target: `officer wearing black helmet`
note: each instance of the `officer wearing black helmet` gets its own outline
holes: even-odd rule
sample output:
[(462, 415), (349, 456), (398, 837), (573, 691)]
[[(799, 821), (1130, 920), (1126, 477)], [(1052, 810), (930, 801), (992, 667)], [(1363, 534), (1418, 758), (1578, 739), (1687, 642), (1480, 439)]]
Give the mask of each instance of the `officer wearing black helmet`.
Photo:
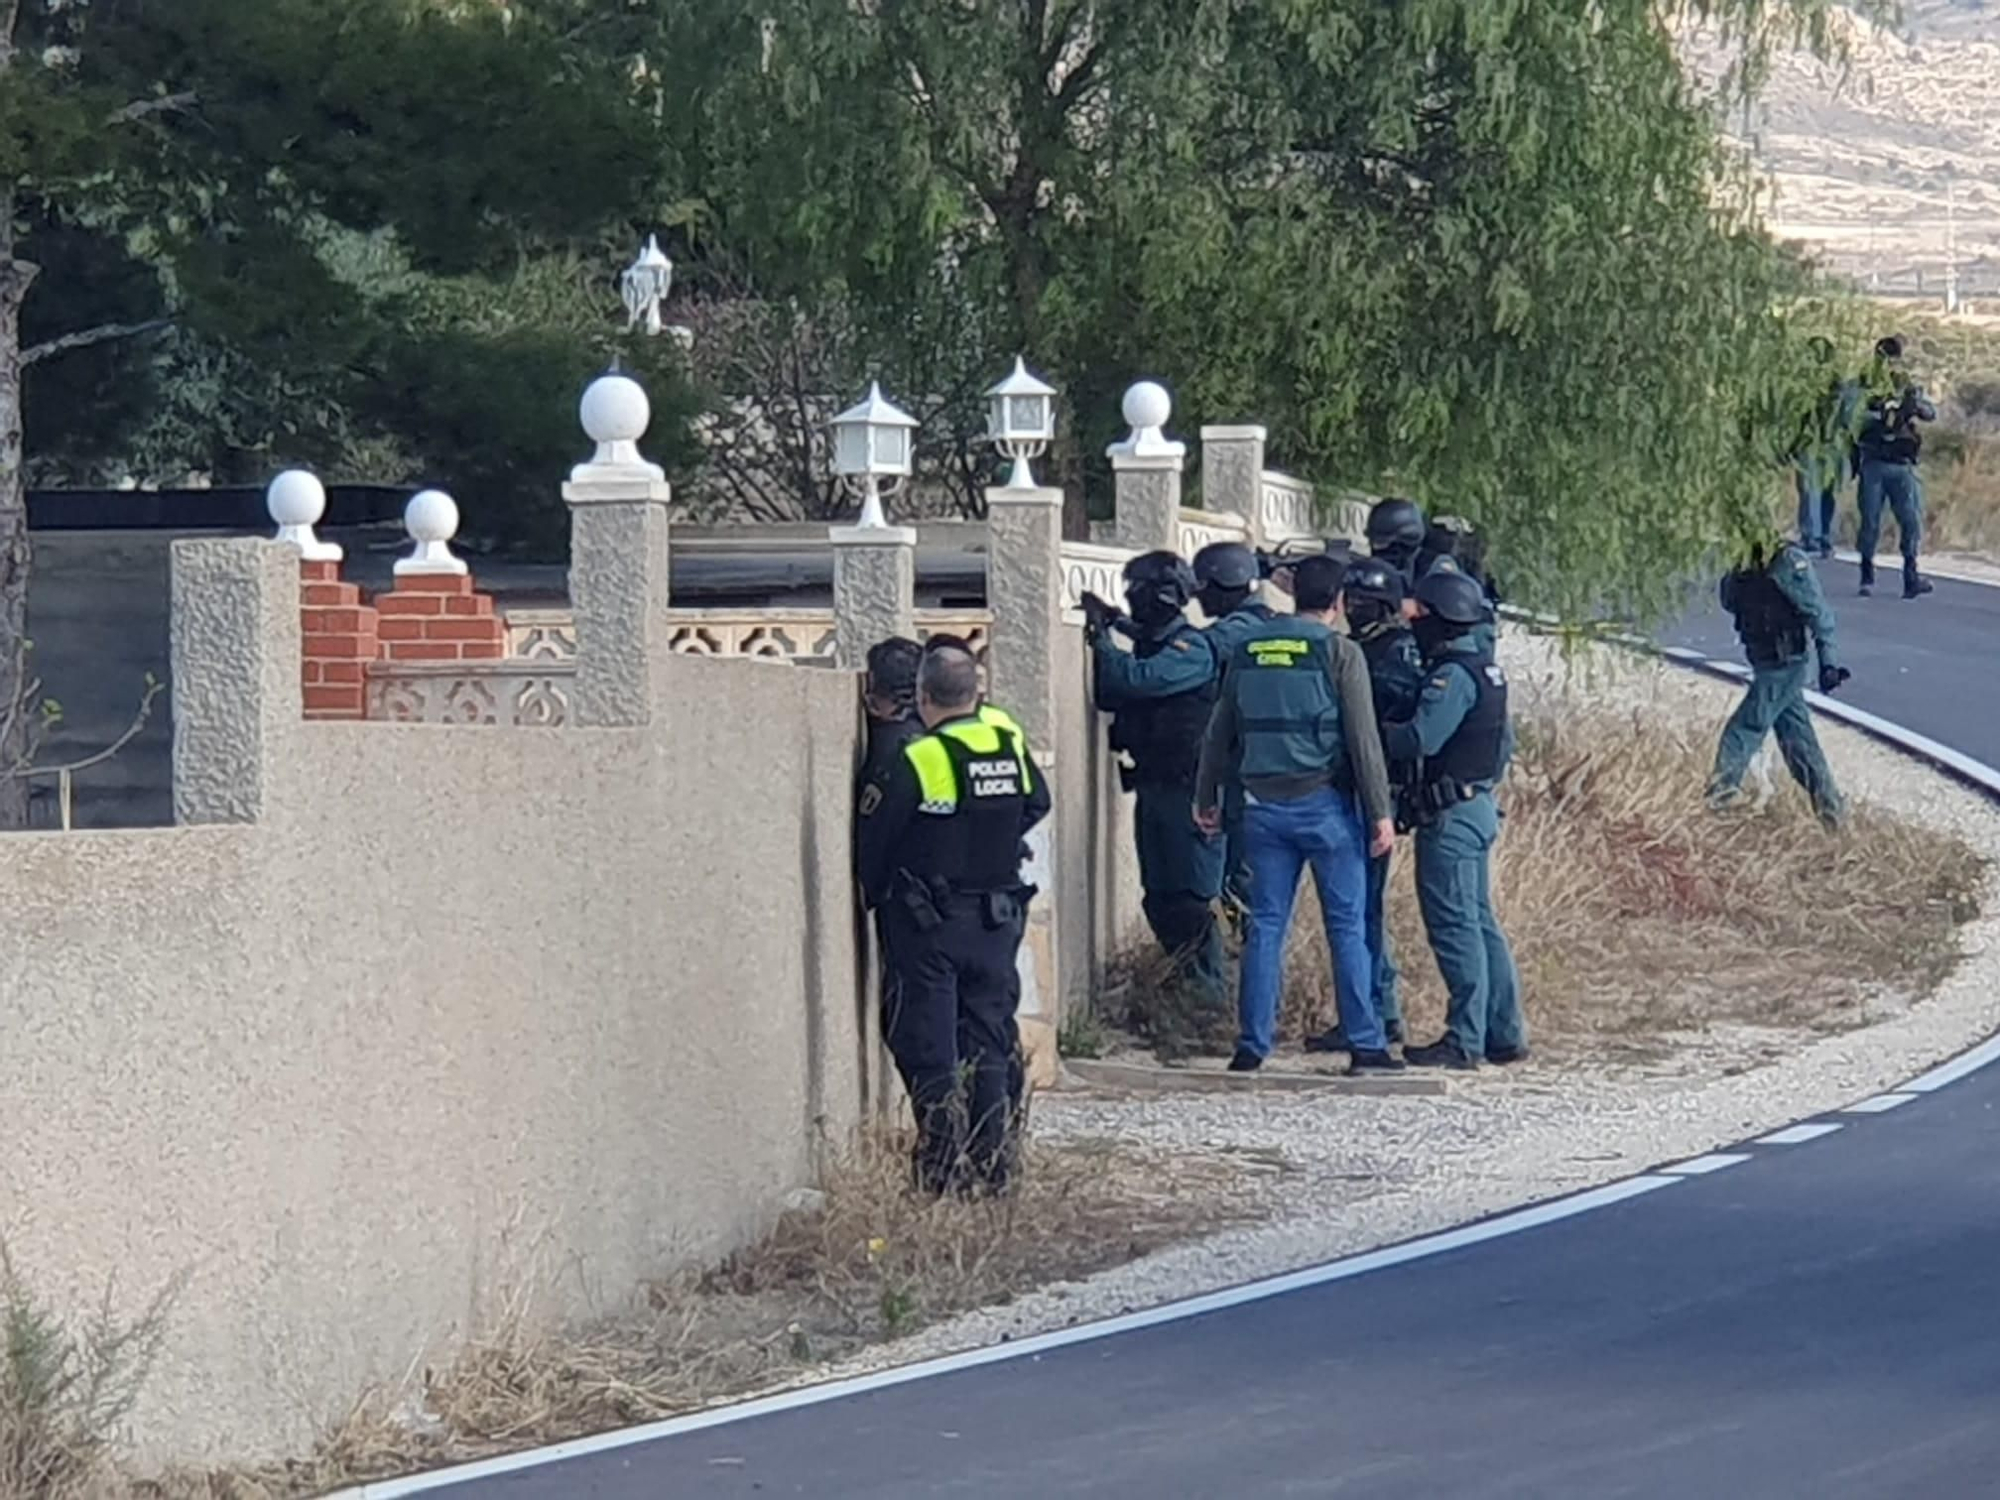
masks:
[[(1275, 612), (1254, 593), (1260, 572), (1255, 552), (1240, 542), (1213, 542), (1196, 552), (1191, 565), (1197, 588), (1196, 600), (1211, 622), (1205, 630), (1220, 674), (1244, 639), (1274, 618)], [(1247, 910), (1249, 880), (1243, 840), (1243, 799), (1241, 786), (1232, 782), (1223, 789), (1224, 890), (1239, 910)]]
[(1500, 828), (1494, 790), (1512, 754), (1506, 679), (1478, 632), (1487, 615), (1487, 601), (1478, 581), (1457, 570), (1435, 569), (1417, 584), (1414, 632), (1429, 674), (1412, 717), (1389, 726), (1384, 736), (1389, 759), (1423, 763), (1417, 792), (1416, 873), (1420, 911), (1450, 998), (1446, 1033), (1437, 1043), (1405, 1050), (1405, 1059), (1414, 1065), (1472, 1069), (1483, 1061), (1512, 1064), (1528, 1056), (1515, 964), (1491, 903), (1490, 856)]
[[(1372, 557), (1353, 560), (1342, 579), (1342, 610), (1351, 636), (1360, 647), (1368, 666), (1378, 726), (1413, 718), (1426, 681), (1424, 662), (1404, 612), (1405, 596), (1401, 575), (1384, 560)], [(1392, 853), (1370, 857), (1367, 874), (1365, 917), (1368, 944), (1373, 962), (1372, 1002), (1390, 1043), (1400, 1044), (1404, 1039), (1397, 987), (1399, 976), (1390, 948), (1384, 910)], [(1306, 1041), (1307, 1051), (1348, 1051), (1347, 1039), (1338, 1025)], [(1392, 789), (1401, 799), (1416, 766), (1391, 760), (1387, 766)]]
[(1461, 571), (1479, 582), (1486, 601), (1486, 617), (1478, 629), (1479, 643), (1490, 652), (1497, 646), (1497, 618), (1498, 592), (1486, 568), (1484, 539), (1468, 520), (1454, 516), (1440, 516), (1430, 522), (1415, 565), (1414, 578), (1419, 581), (1436, 568)]
[(1377, 501), (1369, 510), (1364, 529), (1370, 556), (1386, 562), (1402, 575), (1406, 589), (1413, 587), (1417, 577), (1417, 562), (1427, 534), (1422, 511), (1408, 499), (1392, 497)]
[(1130, 622), (1131, 650), (1121, 650), (1102, 623), (1101, 607), (1087, 610), (1086, 632), (1093, 654), (1095, 703), (1113, 716), (1110, 746), (1126, 758), (1120, 776), (1135, 796), (1134, 821), (1146, 919), (1163, 950), (1206, 997), (1220, 1003), (1225, 994), (1224, 959), (1213, 904), (1222, 887), (1224, 856), (1222, 841), (1196, 828), (1190, 815), (1203, 735), (1216, 695), (1218, 668), (1209, 640), (1183, 613), (1197, 586), (1192, 568), (1175, 553), (1162, 550), (1141, 554), (1126, 564), (1123, 581)]

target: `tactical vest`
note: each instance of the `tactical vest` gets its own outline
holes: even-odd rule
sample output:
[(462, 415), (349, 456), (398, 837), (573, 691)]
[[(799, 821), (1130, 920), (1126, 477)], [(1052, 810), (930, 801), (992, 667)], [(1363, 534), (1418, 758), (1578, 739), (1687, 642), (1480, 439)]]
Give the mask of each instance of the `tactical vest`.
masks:
[(1242, 641), (1229, 668), (1238, 715), (1241, 750), (1238, 774), (1244, 781), (1332, 772), (1336, 786), (1351, 783), (1338, 699), (1331, 677), (1335, 635), (1323, 622), (1289, 615), (1266, 623)]
[(1446, 743), (1424, 762), (1424, 779), (1428, 784), (1448, 778), (1463, 786), (1494, 783), (1500, 776), (1508, 713), (1508, 690), (1505, 675), (1488, 653), (1471, 654), (1454, 653), (1438, 657), (1431, 665), (1432, 672), (1453, 668), (1462, 669), (1478, 691), (1474, 703)]
[(1730, 605), (1737, 633), (1753, 666), (1780, 666), (1805, 654), (1808, 646), (1807, 626), (1804, 617), (1775, 581), (1768, 569), (1743, 569), (1732, 575)]
[(1357, 637), (1369, 669), (1374, 707), (1379, 725), (1410, 720), (1414, 716), (1426, 679), (1421, 654), (1407, 625), (1390, 624)]
[(1916, 464), (1920, 455), (1922, 436), (1903, 408), (1900, 396), (1893, 400), (1872, 400), (1857, 445), (1864, 456), (1881, 462), (1905, 464)]
[(912, 742), (903, 752), (919, 780), (920, 803), (910, 845), (900, 865), (924, 881), (942, 881), (957, 892), (1011, 891), (1020, 885), (1020, 842), (1025, 800), (1034, 787), (1024, 740), (1012, 719), (995, 709), (981, 709), (975, 716), (955, 720)]
[[(1133, 701), (1120, 708), (1112, 718), (1111, 746), (1132, 756), (1136, 782), (1154, 785), (1191, 785), (1196, 775), (1201, 747), (1217, 693), (1217, 680), (1213, 673), (1201, 687), (1168, 697)], [(1134, 643), (1133, 655), (1147, 660), (1173, 647), (1174, 643), (1200, 633), (1185, 625), (1163, 637)], [(1205, 641), (1198, 648), (1208, 650)]]

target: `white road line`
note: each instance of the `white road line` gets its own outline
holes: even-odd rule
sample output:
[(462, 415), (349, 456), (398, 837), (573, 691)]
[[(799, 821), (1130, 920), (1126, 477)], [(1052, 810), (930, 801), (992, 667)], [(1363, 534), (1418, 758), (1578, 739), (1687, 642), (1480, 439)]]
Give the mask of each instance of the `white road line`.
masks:
[(677, 1418), (401, 1479), (368, 1483), (327, 1496), (324, 1500), (390, 1500), (600, 1453), (997, 1363), (1035, 1357), (1049, 1351), (1204, 1315), (1440, 1255), (1588, 1213), (1673, 1185), (1678, 1177), (1646, 1174), (1499, 1216), (1482, 1222), (1283, 1275), (1113, 1318), (849, 1379), (804, 1387)]
[(1977, 1071), (2000, 1059), (2000, 1036), (1995, 1036), (1975, 1048), (1928, 1071), (1902, 1085), (1901, 1092), (1928, 1093), (1940, 1089)]
[(1865, 1099), (1840, 1111), (1845, 1114), (1864, 1115), (1880, 1114), (1914, 1101), (1919, 1095), (1906, 1092), (1891, 1092)]
[(1711, 1153), (1658, 1169), (1660, 1173), (1681, 1177), (1705, 1175), (1744, 1163), (1752, 1158), (1748, 1153)]
[(1795, 1145), (1818, 1139), (1841, 1130), (1844, 1126), (1838, 1123), (1804, 1123), (1794, 1125), (1757, 1139), (1756, 1145)]

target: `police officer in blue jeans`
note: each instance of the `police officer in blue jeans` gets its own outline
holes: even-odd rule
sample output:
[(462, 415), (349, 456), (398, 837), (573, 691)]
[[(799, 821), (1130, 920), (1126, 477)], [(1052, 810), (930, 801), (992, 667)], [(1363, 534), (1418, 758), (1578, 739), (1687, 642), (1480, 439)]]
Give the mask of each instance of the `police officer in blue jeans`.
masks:
[(1227, 668), (1202, 748), (1194, 805), (1196, 821), (1210, 832), (1221, 827), (1221, 789), (1233, 773), (1244, 787), (1246, 851), (1251, 870), (1251, 920), (1243, 951), (1239, 998), (1241, 1033), (1230, 1071), (1254, 1072), (1274, 1048), (1283, 951), (1301, 873), (1312, 866), (1333, 967), (1340, 1019), (1350, 1045), (1350, 1073), (1399, 1071), (1371, 1002), (1372, 962), (1365, 930), (1367, 859), (1394, 846), (1392, 808), (1366, 664), (1359, 647), (1334, 631), (1343, 569), (1334, 557), (1319, 555), (1301, 561), (1292, 578), (1296, 614), (1274, 618), (1243, 638)]
[(1417, 585), (1414, 630), (1429, 674), (1412, 719), (1389, 726), (1383, 740), (1392, 761), (1422, 761), (1414, 796), (1417, 890), (1424, 923), (1449, 997), (1446, 1034), (1431, 1045), (1407, 1048), (1403, 1056), (1410, 1065), (1476, 1070), (1482, 1061), (1513, 1064), (1529, 1056), (1514, 960), (1491, 903), (1490, 857), (1500, 826), (1494, 791), (1513, 751), (1505, 679), (1481, 633), (1488, 603), (1480, 583), (1462, 572), (1436, 568)]
[(1902, 597), (1908, 601), (1932, 592), (1932, 584), (1921, 576), (1918, 563), (1922, 532), (1923, 492), (1918, 467), (1922, 439), (1915, 423), (1936, 421), (1936, 409), (1909, 379), (1902, 365), (1903, 347), (1899, 338), (1887, 337), (1878, 342), (1869, 376), (1870, 398), (1859, 439), (1860, 469), (1858, 548), (1861, 568), (1860, 594), (1870, 595), (1875, 585), (1875, 557), (1885, 503), (1897, 521), (1902, 559)]

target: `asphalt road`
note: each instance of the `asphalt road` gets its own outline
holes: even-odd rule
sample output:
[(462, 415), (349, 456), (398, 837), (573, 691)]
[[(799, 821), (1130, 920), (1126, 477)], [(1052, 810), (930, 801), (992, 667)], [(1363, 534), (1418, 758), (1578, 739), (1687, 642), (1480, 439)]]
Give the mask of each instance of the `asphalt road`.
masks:
[[(1300, 1496), (1473, 1500), (1970, 1497), (2000, 1494), (2000, 1324), (2000, 1068), (1994, 1066), (1880, 1113), (1825, 1116), (1838, 1129), (1802, 1143), (1743, 1145), (1744, 1160), (1557, 1222), (1187, 1319), (432, 1491), (459, 1500), (631, 1500), (801, 1496), (830, 1500), (1070, 1496), (1133, 1500)], [(1927, 600), (1853, 599), (1853, 569), (1826, 565), (1858, 705), (1989, 761), (2000, 762), (1991, 644), (2000, 640), (2000, 591), (1942, 582)], [(1734, 658), (1722, 621), (1698, 611), (1670, 638)]]

